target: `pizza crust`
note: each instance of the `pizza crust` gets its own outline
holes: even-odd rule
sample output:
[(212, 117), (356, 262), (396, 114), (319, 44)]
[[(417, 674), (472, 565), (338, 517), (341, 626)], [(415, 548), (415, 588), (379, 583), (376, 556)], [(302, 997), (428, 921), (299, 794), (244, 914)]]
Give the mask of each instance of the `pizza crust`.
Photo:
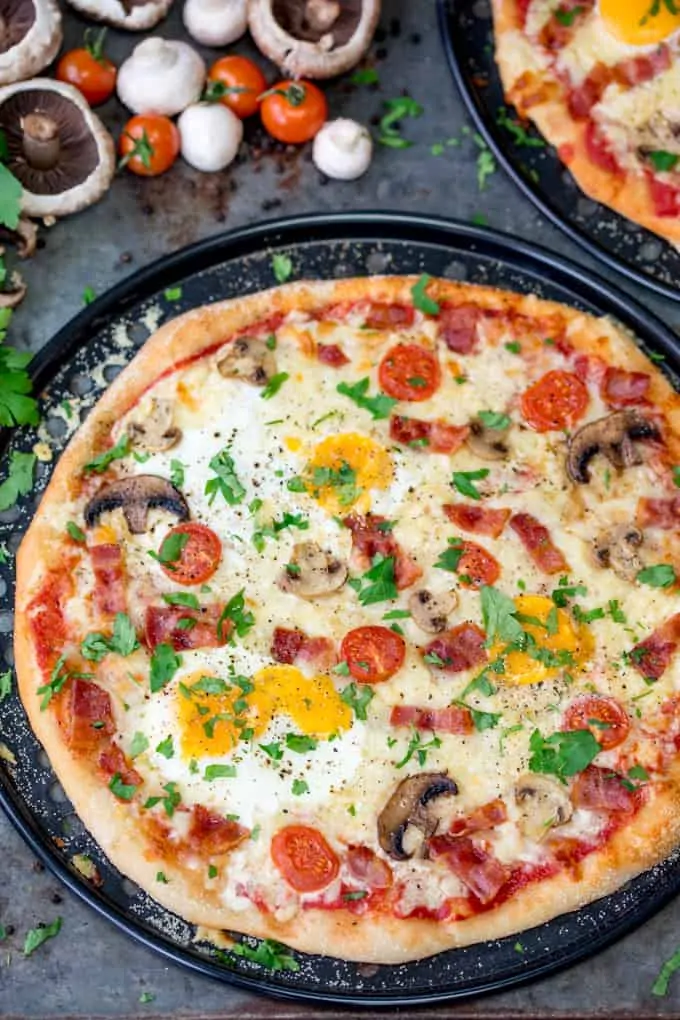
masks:
[[(112, 425), (127, 412), (161, 373), (221, 344), (225, 339), (272, 315), (367, 299), (409, 304), (415, 277), (384, 277), (324, 283), (304, 282), (191, 311), (162, 326), (106, 391), (60, 459), (17, 555), (15, 654), (19, 691), (31, 724), (79, 817), (114, 865), (166, 907), (199, 926), (273, 938), (305, 952), (376, 963), (397, 964), (446, 950), (523, 931), (611, 892), (664, 857), (680, 840), (680, 767), (676, 762), (665, 784), (639, 812), (633, 824), (623, 828), (602, 849), (589, 855), (572, 871), (564, 871), (546, 881), (532, 883), (496, 909), (455, 923), (388, 916), (358, 916), (346, 910), (307, 910), (284, 923), (252, 906), (243, 911), (226, 908), (190, 867), (162, 859), (137, 826), (137, 806), (119, 801), (85, 762), (73, 756), (64, 743), (54, 712), (40, 712), (37, 689), (43, 682), (30, 635), (26, 610), (48, 571), (59, 563), (64, 535), (51, 523), (54, 507), (75, 497), (82, 465), (105, 447)], [(567, 321), (570, 342), (579, 352), (614, 357), (623, 368), (651, 373), (651, 399), (667, 415), (675, 434), (669, 436), (671, 447), (680, 458), (680, 398), (656, 367), (652, 366), (623, 328), (557, 303), (473, 285), (434, 280), (428, 292), (438, 300), (473, 301), (486, 308), (503, 309), (538, 318), (559, 314)], [(159, 867), (166, 873), (167, 885), (155, 881)]]

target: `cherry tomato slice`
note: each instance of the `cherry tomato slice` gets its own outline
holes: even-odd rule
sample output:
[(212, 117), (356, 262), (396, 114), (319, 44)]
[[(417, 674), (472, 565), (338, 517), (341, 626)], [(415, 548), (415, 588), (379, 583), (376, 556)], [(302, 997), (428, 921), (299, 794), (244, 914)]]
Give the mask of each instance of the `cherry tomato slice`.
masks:
[(403, 663), (405, 656), (405, 641), (400, 635), (386, 627), (378, 626), (363, 626), (348, 632), (343, 639), (340, 651), (341, 659), (347, 662), (351, 675), (360, 683), (378, 683), (387, 680), (397, 672)]
[(381, 388), (390, 396), (399, 400), (412, 401), (422, 401), (430, 398), (439, 386), (441, 378), (440, 368), (436, 355), (428, 349), (417, 344), (405, 344), (401, 343), (390, 349), (384, 357), (379, 366), (379, 380)]
[(68, 52), (62, 56), (58, 63), (55, 76), (59, 81), (67, 83), (77, 88), (91, 106), (100, 105), (110, 98), (115, 88), (117, 70), (114, 64), (101, 54), (97, 55), (93, 48), (80, 48)]
[[(220, 102), (231, 109), (239, 118), (244, 119), (256, 113), (260, 106), (260, 96), (265, 92), (267, 85), (263, 72), (254, 62), (245, 57), (236, 54), (219, 58), (211, 67), (208, 76), (208, 91), (219, 97)], [(210, 84), (217, 83), (217, 87)]]
[(500, 565), (493, 555), (481, 546), (473, 542), (464, 540), (461, 545), (463, 551), (458, 564), (457, 571), (461, 585), (471, 589), (478, 589), (485, 585), (494, 585), (500, 576)]
[(630, 728), (630, 720), (625, 710), (614, 698), (603, 696), (592, 695), (581, 698), (568, 707), (564, 719), (564, 727), (568, 730), (590, 730), (604, 751), (621, 745), (627, 736)]
[(178, 129), (169, 118), (158, 114), (141, 114), (130, 119), (125, 126), (119, 140), (119, 150), (121, 157), (121, 165), (126, 165), (129, 170), (139, 176), (157, 176), (165, 172), (173, 165), (180, 151), (180, 137)]
[(529, 425), (538, 432), (543, 432), (563, 429), (574, 425), (583, 415), (587, 407), (589, 398), (586, 386), (575, 374), (560, 370), (553, 370), (546, 374), (523, 393), (521, 400), (522, 414)]
[(301, 825), (292, 825), (279, 830), (272, 839), (270, 852), (273, 862), (290, 886), (298, 892), (305, 893), (318, 891), (329, 885), (337, 876), (339, 869), (339, 859), (320, 832), (313, 828)]
[(161, 557), (168, 541), (174, 535), (187, 536), (177, 559), (170, 562), (161, 562), (161, 566), (167, 576), (179, 584), (189, 586), (203, 583), (213, 575), (220, 561), (222, 553), (222, 544), (215, 532), (207, 526), (199, 523), (191, 522), (185, 524), (181, 524), (170, 530), (163, 541), (160, 553)]
[(312, 139), (322, 127), (328, 116), (327, 102), (323, 92), (314, 85), (305, 81), (294, 82), (286, 79), (269, 89), (262, 100), (260, 110), (263, 125), (271, 136), (286, 144), (302, 144)]

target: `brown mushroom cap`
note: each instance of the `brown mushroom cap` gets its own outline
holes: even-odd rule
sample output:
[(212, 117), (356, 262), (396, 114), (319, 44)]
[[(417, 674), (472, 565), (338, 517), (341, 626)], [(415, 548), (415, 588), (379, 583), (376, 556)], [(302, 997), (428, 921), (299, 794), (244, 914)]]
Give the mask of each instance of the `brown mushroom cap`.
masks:
[(567, 471), (572, 480), (579, 484), (585, 484), (590, 481), (589, 463), (599, 453), (606, 457), (614, 468), (621, 469), (642, 463), (642, 457), (635, 445), (635, 440), (659, 440), (660, 432), (656, 424), (635, 409), (629, 409), (616, 412), (586, 424), (571, 436), (568, 448)]
[(308, 541), (294, 545), (290, 559), (279, 580), (279, 587), (284, 591), (309, 600), (329, 595), (340, 589), (345, 583), (348, 573), (347, 565), (328, 550), (324, 550), (316, 542)]
[(508, 457), (507, 435), (510, 429), (510, 425), (504, 428), (491, 428), (485, 425), (480, 418), (476, 418), (469, 422), (470, 432), (466, 440), (466, 444), (471, 452), (483, 459), (491, 461), (502, 460)]
[(251, 0), (248, 13), (250, 31), (259, 49), (291, 77), (328, 78), (339, 74), (356, 65), (369, 48), (380, 14), (380, 0)]
[(430, 808), (434, 800), (441, 796), (458, 795), (458, 787), (455, 781), (445, 773), (423, 772), (406, 778), (402, 780), (378, 816), (378, 838), (381, 848), (391, 857), (396, 860), (408, 860), (412, 855), (405, 850), (403, 842), (406, 831), (410, 825), (420, 830), (426, 840), (435, 833), (438, 823)]
[(172, 4), (173, 0), (68, 0), (69, 5), (92, 19), (130, 30), (139, 31), (152, 28), (166, 15)]
[(265, 386), (278, 370), (275, 356), (271, 350), (267, 347), (264, 339), (242, 335), (229, 343), (226, 349), (226, 354), (219, 359), (217, 366), (219, 373), (226, 378), (236, 378), (247, 382), (255, 386)]
[(638, 555), (638, 551), (642, 545), (644, 537), (642, 531), (634, 524), (627, 524), (623, 523), (608, 529), (597, 536), (593, 545), (595, 559), (599, 566), (610, 569), (624, 580), (633, 581), (643, 566), (643, 563)]
[(61, 24), (61, 14), (55, 0), (0, 0), (0, 86), (33, 77), (52, 61), (60, 48), (63, 36)]
[(136, 475), (117, 480), (101, 487), (85, 506), (84, 517), (87, 527), (93, 526), (102, 514), (121, 508), (131, 533), (140, 534), (146, 530), (148, 513), (151, 508), (161, 508), (177, 516), (180, 521), (187, 521), (191, 515), (183, 494), (167, 480), (153, 475)]
[(6, 165), (23, 186), (22, 212), (30, 216), (60, 216), (77, 211), (93, 203), (108, 189), (115, 171), (115, 157), (113, 140), (78, 90), (68, 85), (47, 79), (35, 79), (29, 82), (19, 83), (0, 89), (0, 128), (5, 134), (9, 154)]

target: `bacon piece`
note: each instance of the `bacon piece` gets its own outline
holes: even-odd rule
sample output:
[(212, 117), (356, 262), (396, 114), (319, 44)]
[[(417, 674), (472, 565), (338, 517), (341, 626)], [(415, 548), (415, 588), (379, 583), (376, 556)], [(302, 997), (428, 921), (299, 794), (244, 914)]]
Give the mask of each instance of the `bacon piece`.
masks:
[(680, 527), (680, 495), (671, 498), (661, 499), (640, 498), (637, 507), (637, 523), (640, 528), (652, 527), (664, 530), (670, 530)]
[(293, 664), (305, 640), (305, 635), (301, 630), (276, 627), (274, 631), (270, 652), (275, 661), (286, 664)]
[(38, 666), (46, 673), (54, 666), (67, 637), (63, 608), (65, 603), (72, 593), (73, 585), (70, 574), (71, 562), (63, 563), (63, 573), (49, 575), (42, 588), (26, 608)]
[(301, 661), (313, 664), (315, 668), (323, 672), (331, 669), (337, 664), (338, 660), (335, 643), (331, 638), (323, 636), (316, 637), (306, 637), (301, 648), (298, 656)]
[(483, 905), (493, 900), (510, 877), (510, 869), (505, 866), (489, 851), (485, 850), (466, 836), (456, 837), (443, 835), (430, 838), (428, 845), (430, 857), (434, 859), (443, 857), (450, 870), (463, 882), (470, 891)]
[(425, 655), (441, 659), (441, 664), (436, 661), (431, 664), (437, 668), (452, 673), (463, 671), (487, 661), (488, 655), (485, 646), (486, 634), (475, 624), (466, 622), (439, 635), (422, 650)]
[(537, 567), (547, 573), (552, 574), (569, 570), (569, 566), (560, 550), (553, 544), (547, 528), (531, 515), (526, 513), (519, 513), (512, 516), (510, 520), (510, 526), (519, 537)]
[(460, 354), (471, 354), (475, 348), (478, 340), (477, 327), (484, 315), (483, 310), (476, 305), (467, 303), (456, 305), (442, 303), (438, 317), (439, 331), (441, 337), (448, 349)]
[(670, 68), (672, 61), (671, 49), (663, 42), (656, 50), (647, 55), (637, 56), (621, 62), (616, 67), (617, 77), (633, 87), (651, 80), (660, 73)]
[(192, 850), (201, 855), (210, 856), (227, 853), (249, 836), (249, 830), (233, 820), (227, 819), (213, 812), (198, 804), (192, 808), (190, 825), (186, 838), (186, 842)]
[(319, 344), (317, 348), (317, 356), (319, 361), (324, 364), (334, 367), (340, 367), (349, 363), (350, 359), (345, 354), (343, 350), (336, 344), (329, 344), (327, 345)]
[(577, 87), (571, 90), (568, 100), (569, 111), (574, 119), (581, 120), (588, 118), (592, 109), (599, 101), (606, 87), (610, 84), (614, 77), (613, 69), (602, 63), (598, 63), (590, 72), (584, 81)]
[(409, 587), (422, 576), (422, 569), (410, 555), (403, 551), (389, 529), (380, 529), (386, 522), (386, 518), (368, 513), (366, 516), (352, 515), (344, 518), (344, 523), (352, 533), (353, 548), (359, 566), (364, 570), (369, 569), (375, 556), (395, 557), (395, 581), (399, 591)]
[(110, 615), (126, 611), (124, 564), (120, 545), (113, 543), (107, 543), (93, 546), (89, 548), (95, 579), (95, 602), (98, 610), (102, 613)]
[(650, 194), (656, 215), (662, 217), (674, 217), (680, 215), (680, 189), (674, 185), (665, 182), (659, 179), (654, 174), (648, 173), (647, 177)]
[(611, 408), (620, 409), (635, 405), (648, 403), (648, 394), (651, 378), (647, 373), (631, 372), (615, 367), (609, 366), (606, 370), (600, 391), (603, 399)]
[(399, 705), (392, 708), (390, 718), (390, 724), (394, 726), (409, 726), (419, 730), (426, 730), (454, 734), (468, 734), (474, 731), (473, 719), (470, 710), (464, 707), (453, 706), (437, 709), (426, 709), (415, 706)]
[(349, 870), (353, 877), (363, 888), (371, 890), (381, 890), (390, 888), (393, 882), (392, 870), (389, 865), (375, 854), (370, 848), (359, 845), (350, 845), (347, 850), (346, 862)]
[(69, 748), (77, 752), (93, 751), (114, 729), (110, 695), (97, 685), (80, 678), (73, 678), (66, 685), (55, 701), (58, 722)]
[(503, 530), (507, 521), (511, 514), (511, 510), (505, 508), (493, 509), (489, 507), (462, 503), (444, 505), (443, 509), (450, 521), (460, 529), (476, 534), (489, 536), (495, 538), (499, 537)]
[(595, 165), (611, 174), (619, 173), (620, 167), (616, 157), (610, 148), (606, 138), (595, 121), (590, 121), (586, 127), (585, 138), (585, 147), (590, 161)]
[(632, 649), (630, 656), (631, 663), (643, 677), (653, 680), (658, 680), (663, 674), (670, 663), (680, 643), (680, 613), (673, 615), (650, 635)]
[(546, 846), (551, 852), (555, 859), (561, 864), (567, 867), (572, 867), (577, 864), (585, 857), (596, 849), (596, 844), (592, 843), (586, 843), (581, 840), (572, 837), (568, 837), (551, 835), (546, 842)]
[(462, 447), (470, 431), (468, 426), (454, 426), (441, 421), (428, 422), (424, 420), (395, 415), (390, 418), (390, 438), (405, 445), (412, 445), (425, 451), (440, 453), (454, 453)]
[[(221, 628), (221, 639), (218, 635), (217, 627), (225, 604), (217, 603), (195, 610), (178, 606), (169, 606), (165, 607), (151, 606), (147, 608), (145, 620), (145, 640), (151, 650), (161, 643), (171, 643), (175, 650), (218, 647), (226, 644), (233, 625), (230, 620), (223, 620)], [(182, 627), (181, 623), (186, 620), (194, 620), (194, 624), (188, 627)]]
[(98, 762), (100, 770), (107, 776), (119, 775), (122, 783), (126, 785), (140, 786), (144, 780), (129, 763), (126, 757), (120, 748), (115, 742), (111, 742), (110, 746), (100, 753)]
[(560, 13), (567, 14), (574, 11), (574, 19), (567, 22), (559, 19), (555, 12), (542, 29), (539, 38), (541, 45), (548, 50), (555, 52), (561, 49), (570, 42), (579, 23), (579, 18), (593, 7), (593, 0), (564, 0), (557, 9)]
[(453, 454), (461, 448), (468, 436), (470, 431), (469, 426), (456, 426), (437, 420), (431, 423), (429, 439), (429, 448), (432, 452)]
[(630, 790), (624, 784), (624, 777), (616, 773), (611, 769), (590, 765), (576, 778), (571, 791), (571, 799), (577, 807), (599, 811), (633, 813), (639, 805), (639, 795), (636, 790)]
[(466, 836), (476, 832), (488, 830), (506, 822), (508, 817), (505, 803), (500, 797), (475, 809), (468, 815), (453, 819), (449, 829), (449, 834), (453, 836)]
[(415, 317), (415, 311), (413, 307), (404, 305), (378, 302), (371, 302), (365, 318), (365, 324), (369, 329), (384, 330), (391, 330), (406, 329), (413, 325)]
[(292, 665), (297, 659), (314, 664), (316, 668), (322, 671), (327, 671), (337, 664), (337, 654), (335, 644), (330, 638), (324, 636), (316, 637), (308, 637), (302, 630), (275, 627), (270, 651), (273, 658), (278, 662)]

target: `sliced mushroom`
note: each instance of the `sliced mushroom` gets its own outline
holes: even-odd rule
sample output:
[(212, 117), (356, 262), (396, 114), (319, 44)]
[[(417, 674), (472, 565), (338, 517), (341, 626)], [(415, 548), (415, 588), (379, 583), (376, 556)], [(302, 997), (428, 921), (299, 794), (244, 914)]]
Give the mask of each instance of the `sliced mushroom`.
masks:
[(329, 78), (344, 72), (356, 65), (369, 48), (380, 14), (380, 0), (343, 0), (342, 4), (335, 0), (250, 0), (248, 13), (250, 31), (259, 49), (291, 77), (318, 78)]
[(0, 86), (31, 78), (40, 73), (55, 57), (61, 45), (63, 36), (60, 11), (55, 0), (0, 0)]
[(175, 515), (181, 521), (187, 521), (190, 516), (189, 508), (183, 495), (168, 480), (152, 475), (139, 475), (120, 479), (102, 487), (87, 504), (84, 510), (84, 518), (88, 527), (94, 526), (101, 514), (121, 508), (128, 526), (132, 534), (142, 534), (146, 529), (149, 509), (161, 508)]
[(515, 785), (515, 801), (520, 811), (518, 826), (523, 834), (531, 839), (542, 839), (551, 828), (565, 824), (572, 817), (573, 809), (567, 790), (560, 784), (544, 776), (531, 773), (527, 773), (519, 778)]
[(348, 571), (347, 565), (329, 551), (321, 548), (317, 543), (309, 541), (294, 545), (291, 558), (285, 568), (279, 581), (279, 586), (283, 591), (294, 594), (305, 599), (313, 599), (329, 595), (341, 588), (347, 579)]
[(149, 452), (161, 452), (172, 448), (181, 439), (182, 433), (180, 429), (173, 425), (173, 406), (171, 401), (166, 399), (152, 398), (151, 405), (149, 412), (139, 419), (130, 421), (126, 430), (132, 444), (137, 447)]
[(414, 622), (424, 632), (433, 634), (440, 633), (446, 629), (448, 616), (453, 612), (458, 602), (457, 594), (453, 591), (435, 594), (427, 589), (418, 589), (409, 596), (408, 607)]
[(7, 282), (8, 286), (4, 289), (0, 290), (0, 308), (15, 308), (22, 302), (26, 295), (27, 291), (27, 286), (21, 275), (15, 271), (9, 275)]
[(509, 453), (506, 441), (510, 426), (500, 429), (487, 427), (479, 418), (475, 418), (469, 424), (470, 431), (466, 443), (471, 452), (483, 459), (493, 461), (505, 459)]
[(399, 784), (378, 817), (378, 838), (381, 848), (391, 857), (396, 860), (408, 860), (414, 853), (408, 853), (404, 847), (404, 839), (407, 829), (411, 826), (419, 830), (423, 836), (423, 845), (436, 831), (438, 820), (431, 810), (433, 801), (442, 796), (453, 796), (458, 794), (458, 785), (446, 773), (426, 772), (405, 778)]
[(0, 88), (0, 128), (5, 134), (8, 151), (7, 166), (23, 187), (21, 206), (24, 215), (39, 217), (60, 216), (75, 212), (97, 201), (109, 187), (115, 171), (115, 157), (113, 140), (80, 92), (72, 86), (49, 79), (37, 79)]
[(172, 4), (173, 0), (68, 0), (69, 4), (79, 12), (86, 15), (94, 20), (105, 22), (111, 25), (129, 30), (140, 31), (152, 28), (166, 15)]
[(238, 378), (257, 386), (264, 386), (277, 373), (277, 366), (274, 354), (267, 347), (264, 339), (245, 336), (236, 339), (230, 344), (227, 354), (218, 361), (217, 368), (221, 375), (228, 378)]
[(642, 457), (634, 441), (657, 440), (661, 437), (658, 426), (635, 409), (629, 409), (616, 412), (587, 424), (571, 436), (569, 443), (567, 461), (567, 472), (574, 482), (584, 484), (590, 481), (589, 463), (599, 453), (606, 457), (614, 468), (621, 469), (642, 463)]
[(620, 524), (609, 529), (599, 535), (594, 542), (594, 552), (597, 563), (602, 567), (612, 569), (616, 575), (625, 580), (633, 581), (644, 565), (636, 552), (642, 545), (644, 536), (641, 530), (634, 525), (626, 524)]

